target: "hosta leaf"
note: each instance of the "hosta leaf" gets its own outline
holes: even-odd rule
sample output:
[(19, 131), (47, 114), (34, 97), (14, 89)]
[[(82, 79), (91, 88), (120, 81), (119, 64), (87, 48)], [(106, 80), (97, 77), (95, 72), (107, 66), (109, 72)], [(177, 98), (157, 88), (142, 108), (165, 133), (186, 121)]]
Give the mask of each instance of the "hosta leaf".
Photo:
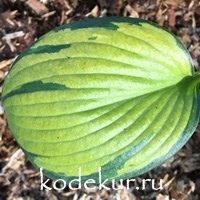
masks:
[(98, 168), (101, 167), (103, 179), (110, 179), (127, 178), (141, 174), (159, 165), (169, 158), (185, 144), (195, 130), (199, 119), (198, 85), (200, 81), (199, 75), (195, 74), (191, 59), (187, 51), (177, 38), (169, 32), (150, 22), (141, 19), (121, 18), (104, 18), (82, 21), (62, 26), (46, 34), (20, 55), (13, 65), (4, 84), (2, 97), (10, 128), (18, 142), (30, 160), (38, 168), (43, 166), (45, 174), (52, 178), (63, 178), (69, 181), (77, 176), (78, 167), (82, 169), (82, 181), (91, 178), (98, 180)]

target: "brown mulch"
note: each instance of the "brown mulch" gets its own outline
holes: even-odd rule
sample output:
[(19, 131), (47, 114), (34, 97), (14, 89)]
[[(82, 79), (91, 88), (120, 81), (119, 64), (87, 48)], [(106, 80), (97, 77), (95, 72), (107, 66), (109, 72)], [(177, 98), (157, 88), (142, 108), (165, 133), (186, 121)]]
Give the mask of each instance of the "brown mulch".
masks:
[[(14, 59), (18, 55), (28, 46), (38, 38), (45, 33), (60, 25), (88, 18), (112, 16), (122, 16), (139, 17), (153, 21), (167, 28), (179, 37), (191, 54), (196, 70), (200, 69), (200, 2), (197, 0), (39, 0), (0, 0), (0, 92), (1, 94), (3, 81), (10, 66)], [(195, 133), (186, 145), (176, 154), (161, 166), (147, 173), (136, 178), (139, 185), (142, 179), (147, 178), (158, 180), (163, 179), (164, 189), (155, 191), (150, 188), (143, 190), (136, 190), (132, 186), (128, 191), (124, 186), (124, 190), (98, 190), (92, 191), (83, 189), (75, 191), (66, 189), (60, 192), (54, 190), (48, 191), (46, 190), (40, 191), (40, 179), (39, 174), (32, 166), (18, 146), (8, 128), (5, 115), (0, 105), (0, 200), (24, 200), (22, 199), (37, 200), (47, 199), (54, 200), (70, 199), (77, 200), (93, 200), (107, 200), (138, 200), (142, 199), (151, 200), (167, 200), (171, 199), (180, 200), (200, 200), (200, 127), (198, 127)]]

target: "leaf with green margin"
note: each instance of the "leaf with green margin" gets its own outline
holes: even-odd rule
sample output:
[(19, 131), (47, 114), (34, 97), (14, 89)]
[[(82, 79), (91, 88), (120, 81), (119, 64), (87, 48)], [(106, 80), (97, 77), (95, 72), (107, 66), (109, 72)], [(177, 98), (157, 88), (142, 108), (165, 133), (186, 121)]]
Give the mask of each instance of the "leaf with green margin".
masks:
[(199, 93), (198, 86), (200, 81), (199, 74), (194, 74), (194, 68), (188, 52), (176, 37), (157, 25), (142, 19), (118, 18), (103, 18), (83, 21), (62, 26), (46, 34), (20, 55), (13, 65), (4, 84), (2, 97), (10, 128), (18, 142), (30, 160), (36, 168), (43, 167), (45, 174), (54, 179), (61, 178), (70, 181), (77, 177), (78, 168), (82, 167), (82, 182), (92, 177), (98, 183), (98, 168), (102, 167), (102, 179), (111, 179), (127, 178), (141, 174), (159, 165), (170, 157), (184, 145), (193, 133), (198, 123), (199, 115)]

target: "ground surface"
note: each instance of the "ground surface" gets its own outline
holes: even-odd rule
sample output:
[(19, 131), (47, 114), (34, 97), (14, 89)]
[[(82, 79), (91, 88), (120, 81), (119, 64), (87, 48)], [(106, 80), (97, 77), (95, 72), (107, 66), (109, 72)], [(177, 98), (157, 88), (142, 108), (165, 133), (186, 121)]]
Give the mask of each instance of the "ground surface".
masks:
[[(121, 0), (28, 0), (0, 0), (0, 92), (2, 88), (3, 81), (8, 70), (15, 57), (40, 36), (59, 25), (91, 17), (118, 16), (122, 16), (139, 17), (153, 21), (167, 28), (178, 36), (191, 53), (196, 70), (199, 70), (200, 62), (200, 45), (199, 41), (200, 35), (200, 2), (196, 0), (129, 0), (125, 1)], [(127, 190), (124, 186), (124, 189), (119, 191), (111, 190), (112, 191), (102, 190), (90, 191), (85, 189), (74, 191), (66, 189), (60, 193), (54, 190), (48, 191), (40, 191), (40, 178), (38, 173), (27, 160), (13, 138), (6, 123), (6, 116), (0, 108), (0, 200), (28, 199), (30, 200), (34, 199), (39, 200), (44, 199), (57, 200), (68, 199), (79, 200), (89, 199), (134, 200), (147, 199), (166, 200), (170, 199), (183, 200), (200, 200), (200, 136), (198, 128), (190, 140), (176, 155), (159, 167), (141, 176), (136, 178), (138, 186), (143, 178), (149, 178), (157, 180), (163, 179), (163, 190), (155, 191), (150, 188), (143, 190), (136, 190), (134, 186)]]

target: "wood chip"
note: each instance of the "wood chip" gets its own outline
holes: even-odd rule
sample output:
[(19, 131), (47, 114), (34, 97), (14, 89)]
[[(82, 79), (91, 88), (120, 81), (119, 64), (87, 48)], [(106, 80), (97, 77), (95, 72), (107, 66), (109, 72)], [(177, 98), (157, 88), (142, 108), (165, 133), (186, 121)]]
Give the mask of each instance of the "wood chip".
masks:
[(91, 14), (93, 17), (98, 17), (98, 15), (99, 7), (97, 5), (92, 9)]
[(198, 6), (195, 10), (195, 14), (200, 16), (200, 6)]
[(176, 23), (176, 18), (174, 9), (169, 9), (168, 12), (168, 22), (170, 27), (174, 27)]
[(6, 34), (5, 37), (4, 35), (2, 39), (7, 40), (15, 39), (15, 38), (24, 36), (24, 32), (22, 31), (17, 31), (17, 32)]
[(48, 8), (42, 3), (40, 1), (36, 0), (29, 0), (26, 2), (26, 6), (27, 4), (33, 11), (35, 13), (38, 15), (43, 15), (49, 12)]
[(165, 195), (159, 194), (156, 199), (157, 200), (169, 200), (169, 196), (167, 195)]
[(24, 162), (24, 154), (21, 149), (18, 149), (10, 158), (8, 163), (2, 168), (1, 173), (2, 174), (6, 174), (7, 169), (11, 168), (12, 169), (16, 171), (19, 170), (19, 165)]
[[(0, 81), (3, 81), (5, 77), (5, 73), (1, 71), (0, 72)], [(1, 105), (0, 107), (0, 116), (1, 114)]]
[(10, 60), (5, 60), (0, 62), (0, 70), (4, 69), (11, 65), (14, 60), (15, 59), (8, 59)]
[(57, 11), (51, 11), (53, 12), (49, 12), (43, 15), (42, 14), (42, 18), (47, 18), (54, 15), (56, 12)]
[[(139, 15), (137, 11), (132, 7), (128, 4), (125, 9), (127, 11), (124, 11), (130, 13), (130, 15), (128, 16), (135, 18), (139, 18)], [(123, 15), (126, 16), (126, 14)]]

